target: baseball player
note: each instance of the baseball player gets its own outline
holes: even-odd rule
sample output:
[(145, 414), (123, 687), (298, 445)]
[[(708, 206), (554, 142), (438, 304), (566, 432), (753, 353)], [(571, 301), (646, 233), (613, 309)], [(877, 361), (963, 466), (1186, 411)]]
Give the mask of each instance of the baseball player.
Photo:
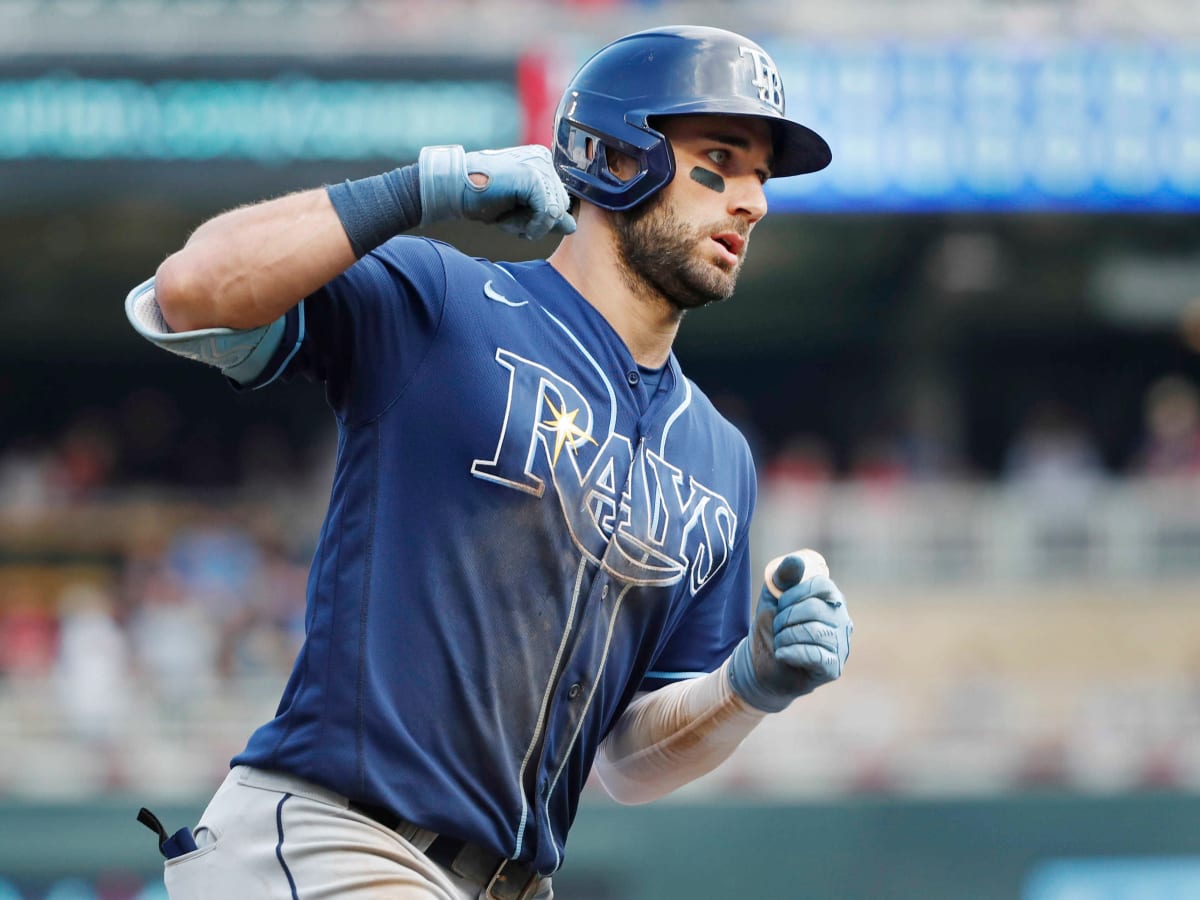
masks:
[[(549, 898), (584, 784), (593, 768), (616, 800), (634, 804), (659, 797), (719, 765), (762, 718), (841, 674), (853, 629), (844, 601), (817, 553), (797, 551), (769, 570), (753, 608), (748, 534), (757, 488), (747, 443), (681, 370), (670, 348), (685, 311), (730, 297), (754, 226), (766, 214), (765, 180), (817, 171), (831, 160), (823, 139), (785, 116), (783, 86), (769, 54), (745, 37), (713, 28), (679, 27), (635, 33), (600, 49), (576, 74), (557, 109), (554, 154), (539, 146), (468, 152), (457, 146), (426, 147), (413, 166), (238, 208), (206, 222), (126, 302), (138, 332), (165, 348), (218, 367), (237, 389), (257, 389), (287, 377), (320, 379), (338, 425), (338, 451), (332, 493), (308, 583), (306, 637), (274, 718), (254, 732), (196, 826), (171, 835), (146, 811), (142, 818), (159, 832), (171, 898)], [(456, 216), (492, 224), (531, 239), (563, 235), (549, 260), (492, 263), (405, 232)]]

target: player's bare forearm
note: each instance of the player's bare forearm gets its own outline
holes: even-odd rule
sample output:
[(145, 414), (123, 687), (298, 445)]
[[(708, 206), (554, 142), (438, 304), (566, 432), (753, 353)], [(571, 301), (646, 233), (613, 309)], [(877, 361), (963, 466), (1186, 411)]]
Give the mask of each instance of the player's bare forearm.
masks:
[(156, 299), (168, 324), (176, 331), (218, 327), (248, 329), (268, 324), (353, 264), (356, 258), (343, 227), (324, 189), (312, 189), (222, 213), (198, 227), (182, 249), (168, 257), (158, 268), (155, 278)]
[(631, 804), (650, 802), (715, 769), (730, 756), (766, 714), (750, 706), (730, 688), (726, 664), (715, 672), (639, 696), (630, 704), (604, 742), (596, 761), (597, 772), (608, 793), (620, 803)]

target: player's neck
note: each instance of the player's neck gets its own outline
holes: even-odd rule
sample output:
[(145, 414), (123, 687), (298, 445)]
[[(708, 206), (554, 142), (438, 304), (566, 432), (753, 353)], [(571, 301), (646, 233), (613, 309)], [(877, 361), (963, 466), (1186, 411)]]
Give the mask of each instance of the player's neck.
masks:
[(650, 368), (657, 368), (666, 363), (682, 317), (679, 310), (647, 287), (641, 292), (623, 276), (614, 240), (607, 229), (581, 229), (576, 233), (563, 239), (548, 261), (609, 323), (622, 339), (637, 363)]

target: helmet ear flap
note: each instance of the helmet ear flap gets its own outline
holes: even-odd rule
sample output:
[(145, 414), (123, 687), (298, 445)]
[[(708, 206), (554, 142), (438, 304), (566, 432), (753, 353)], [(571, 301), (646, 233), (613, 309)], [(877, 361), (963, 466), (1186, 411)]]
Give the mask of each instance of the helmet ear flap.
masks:
[[(583, 119), (610, 124), (610, 129), (588, 127), (576, 118), (560, 114), (556, 131), (554, 157), (558, 173), (570, 193), (608, 210), (628, 209), (645, 199), (669, 182), (674, 174), (674, 156), (666, 139), (648, 127), (637, 127), (627, 122), (618, 110), (606, 111), (608, 102), (592, 97), (576, 97), (582, 104), (592, 106), (592, 114)], [(633, 162), (632, 172), (624, 177), (617, 175), (610, 166), (609, 152), (620, 154)]]
[(588, 134), (587, 145), (589, 162), (585, 170), (617, 191), (622, 191), (630, 187), (639, 179), (647, 177), (649, 169), (646, 152), (639, 148), (623, 149), (617, 142)]
[(615, 190), (622, 188), (630, 179), (620, 177), (611, 170), (609, 157), (610, 149), (603, 136), (573, 123), (568, 123), (564, 153), (573, 165), (593, 178), (610, 186)]

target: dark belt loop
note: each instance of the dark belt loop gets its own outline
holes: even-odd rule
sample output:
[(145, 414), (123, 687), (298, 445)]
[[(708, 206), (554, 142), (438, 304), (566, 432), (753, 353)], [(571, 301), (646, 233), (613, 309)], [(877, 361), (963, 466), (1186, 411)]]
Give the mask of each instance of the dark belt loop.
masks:
[(481, 896), (483, 900), (530, 900), (538, 890), (541, 880), (536, 871), (528, 866), (510, 859), (504, 859), (500, 863)]

